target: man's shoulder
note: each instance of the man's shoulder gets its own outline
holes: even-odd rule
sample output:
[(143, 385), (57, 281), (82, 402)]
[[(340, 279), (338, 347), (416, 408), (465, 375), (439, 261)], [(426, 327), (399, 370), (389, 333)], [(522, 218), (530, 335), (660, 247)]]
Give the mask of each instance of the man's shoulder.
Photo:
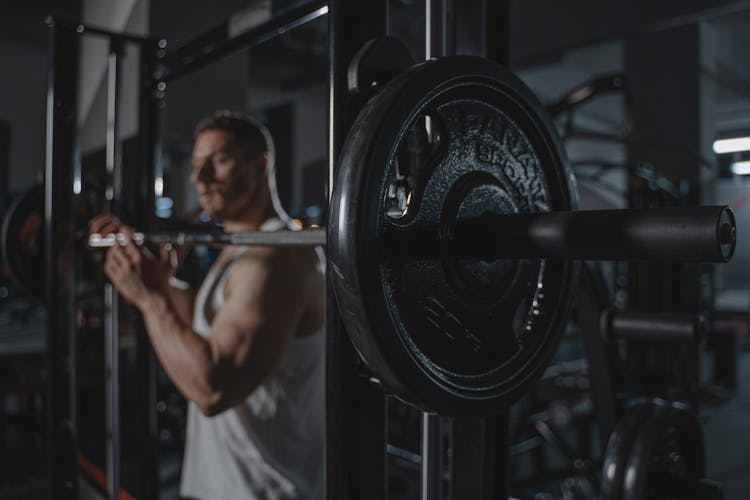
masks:
[[(299, 304), (307, 303), (305, 297), (310, 297), (313, 291), (324, 287), (324, 281), (316, 267), (315, 260), (309, 254), (316, 255), (313, 249), (289, 248), (262, 248), (258, 247), (248, 249), (236, 257), (229, 268), (225, 290), (225, 295), (228, 299), (238, 293), (237, 297), (255, 297), (259, 294), (269, 294), (269, 298), (277, 294), (282, 294), (286, 297), (296, 297), (300, 300)], [(262, 301), (257, 304), (270, 304), (274, 301)]]
[(317, 261), (317, 255), (313, 248), (285, 247), (251, 246), (243, 250), (235, 259), (233, 265), (240, 269), (263, 269), (275, 272), (292, 272), (305, 274), (315, 272)]

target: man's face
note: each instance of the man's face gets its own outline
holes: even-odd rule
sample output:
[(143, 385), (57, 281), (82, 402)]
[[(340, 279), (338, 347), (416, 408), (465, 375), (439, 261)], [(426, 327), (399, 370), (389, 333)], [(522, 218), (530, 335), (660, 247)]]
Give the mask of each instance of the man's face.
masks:
[(208, 215), (217, 220), (229, 220), (240, 217), (248, 207), (253, 196), (257, 192), (262, 170), (258, 164), (258, 159), (248, 159), (242, 148), (237, 145), (232, 133), (221, 130), (206, 130), (198, 135), (195, 141), (192, 156), (193, 169), (190, 177), (196, 189), (201, 206)]

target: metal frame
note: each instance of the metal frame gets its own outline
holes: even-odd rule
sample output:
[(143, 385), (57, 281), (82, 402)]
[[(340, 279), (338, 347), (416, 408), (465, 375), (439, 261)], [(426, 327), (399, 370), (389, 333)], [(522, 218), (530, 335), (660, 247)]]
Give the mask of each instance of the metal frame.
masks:
[[(116, 498), (120, 488), (120, 375), (119, 352), (119, 298), (116, 290), (111, 283), (106, 283), (104, 287), (105, 312), (104, 316), (105, 338), (105, 369), (106, 467), (107, 489), (110, 498)], [(124, 48), (123, 41), (116, 39), (110, 39), (110, 46), (107, 61), (107, 102), (105, 158), (106, 175), (105, 192), (105, 210), (120, 214), (119, 206), (122, 195), (121, 144), (119, 137), (119, 99), (121, 58)]]
[(321, 16), (328, 12), (327, 2), (323, 0), (313, 0), (296, 7), (291, 8), (274, 16), (265, 22), (244, 32), (237, 34), (232, 33), (231, 19), (195, 38), (179, 48), (168, 53), (162, 63), (163, 67), (160, 77), (166, 81), (172, 80), (196, 70), (238, 51), (247, 49), (264, 42), (272, 39)]
[[(340, 320), (330, 274), (327, 281), (327, 339), (326, 362), (327, 451), (327, 500), (348, 500), (354, 498), (362, 500), (378, 500), (386, 497), (386, 460), (387, 412), (386, 395), (379, 389), (377, 380), (368, 381), (355, 364), (356, 354)], [(328, 181), (327, 186), (329, 197), (332, 192), (338, 157), (348, 131), (355, 117), (355, 104), (348, 92), (346, 76), (349, 64), (359, 47), (369, 39), (387, 34), (387, 21), (388, 9), (386, 1), (356, 0), (329, 0), (329, 37)]]
[(77, 391), (77, 339), (72, 315), (75, 291), (73, 231), (67, 225), (74, 220), (74, 200), (72, 194), (73, 172), (76, 161), (77, 88), (70, 76), (78, 73), (78, 34), (49, 19), (49, 80), (47, 110), (47, 135), (45, 177), (45, 258), (47, 317), (47, 370), (48, 386), (47, 409), (47, 439), (50, 497), (56, 499), (72, 499), (76, 497), (78, 412)]
[[(122, 53), (125, 42), (140, 46), (143, 60), (151, 60), (148, 50), (154, 42), (147, 38), (111, 32), (98, 28), (51, 18), (47, 21), (50, 34), (50, 64), (47, 121), (47, 158), (45, 176), (45, 244), (46, 298), (48, 314), (48, 372), (49, 382), (48, 425), (49, 474), (52, 499), (76, 498), (79, 471), (77, 435), (78, 429), (78, 333), (75, 325), (76, 295), (76, 229), (71, 226), (76, 218), (77, 195), (81, 189), (80, 153), (78, 144), (77, 89), (80, 39), (84, 34), (104, 37), (111, 43), (107, 63), (107, 124), (105, 142), (107, 185), (105, 191), (105, 209), (120, 210), (122, 179), (120, 168), (121, 147), (118, 135), (119, 77)], [(105, 285), (105, 367), (106, 489), (110, 498), (120, 497), (120, 437), (118, 303), (117, 295), (111, 285)], [(154, 492), (150, 497), (155, 499), (156, 469), (143, 467), (142, 471), (143, 491)], [(144, 406), (138, 409), (139, 415), (154, 414), (153, 398), (144, 398)], [(153, 394), (151, 381), (138, 378), (139, 394)], [(142, 442), (145, 457), (152, 456), (156, 446), (148, 447)], [(139, 365), (149, 353), (141, 348), (138, 353)], [(157, 435), (153, 431), (148, 435), (154, 444)], [(144, 336), (139, 344), (148, 346)]]
[[(161, 39), (150, 39), (141, 45), (140, 92), (138, 150), (139, 162), (135, 174), (139, 180), (137, 200), (142, 201), (128, 207), (129, 212), (141, 227), (150, 228), (154, 226), (155, 212), (146, 208), (155, 206), (154, 174), (160, 153), (161, 145), (158, 134), (160, 115), (160, 110), (163, 106), (164, 91), (155, 77), (156, 67), (163, 55), (166, 42)], [(156, 499), (158, 495), (158, 432), (156, 408), (157, 393), (157, 361), (146, 332), (145, 327), (141, 320), (137, 333), (136, 363), (137, 367), (137, 384), (141, 398), (137, 416), (137, 421), (139, 440), (138, 447), (142, 453), (140, 464), (141, 494), (144, 499)]]
[(438, 415), (423, 412), (421, 424), (421, 452), (420, 475), (420, 500), (442, 500), (444, 496), (444, 475), (445, 468), (444, 457), (445, 453), (444, 442), (445, 427), (449, 422)]

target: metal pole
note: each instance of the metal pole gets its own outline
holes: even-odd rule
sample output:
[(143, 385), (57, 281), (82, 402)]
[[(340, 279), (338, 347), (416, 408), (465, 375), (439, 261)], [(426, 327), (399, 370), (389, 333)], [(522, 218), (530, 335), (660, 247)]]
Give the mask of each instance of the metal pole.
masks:
[(450, 9), (450, 0), (425, 0), (425, 60), (442, 57), (453, 53), (452, 41), (452, 37)]
[(119, 419), (119, 351), (117, 317), (118, 319), (118, 299), (117, 292), (111, 284), (107, 283), (104, 288), (105, 308), (105, 378), (106, 382), (105, 395), (106, 443), (106, 457), (107, 491), (110, 498), (114, 500), (118, 498), (120, 478), (119, 456), (120, 444)]
[[(356, 353), (343, 327), (336, 304), (330, 272), (332, 268), (329, 262), (327, 285), (327, 333), (326, 362), (327, 500), (381, 500), (386, 497), (386, 396), (375, 385), (377, 381), (368, 381), (356, 365)], [(347, 87), (347, 70), (352, 57), (365, 41), (387, 33), (387, 2), (374, 2), (370, 0), (330, 0), (328, 4), (329, 40), (329, 66), (328, 159), (327, 192), (329, 200), (332, 192), (339, 153), (354, 117), (353, 103)]]
[(443, 497), (443, 473), (444, 467), (441, 417), (438, 414), (422, 413), (421, 454), (421, 480), (420, 482), (421, 500), (441, 500)]
[[(104, 315), (105, 339), (105, 371), (106, 459), (107, 487), (109, 498), (117, 500), (120, 488), (120, 430), (119, 381), (119, 333), (118, 298), (116, 290), (111, 284), (107, 283), (104, 289), (105, 310)], [(121, 198), (120, 150), (118, 136), (118, 111), (120, 54), (123, 48), (118, 42), (112, 41), (108, 58), (106, 149), (105, 147), (107, 182), (105, 189), (105, 206), (108, 211), (115, 210)]]
[(596, 263), (590, 263), (582, 268), (581, 284), (576, 293), (576, 314), (583, 346), (588, 361), (591, 385), (590, 392), (595, 416), (601, 442), (606, 444), (619, 416), (619, 403), (617, 397), (624, 389), (621, 377), (621, 365), (617, 346), (605, 344), (601, 330), (601, 312), (611, 305), (609, 294), (604, 276)]
[[(128, 213), (132, 215), (135, 223), (147, 230), (151, 228), (154, 217), (155, 197), (154, 174), (161, 150), (160, 131), (160, 115), (163, 108), (166, 85), (154, 75), (167, 46), (166, 40), (151, 40), (141, 46), (141, 77), (139, 119), (139, 159), (136, 169), (138, 181), (137, 195), (131, 198), (135, 205), (128, 206)], [(139, 466), (141, 486), (140, 495), (144, 500), (155, 500), (159, 497), (158, 437), (156, 403), (157, 387), (157, 361), (141, 318), (138, 324), (137, 335), (136, 364), (137, 368), (138, 406), (136, 410), (138, 431), (138, 453), (141, 458)]]
[(47, 97), (47, 113), (45, 183), (45, 221), (44, 230), (47, 318), (46, 344), (47, 384), (47, 431), (46, 442), (50, 497), (56, 500), (73, 500), (77, 495), (77, 375), (77, 350), (74, 313), (75, 309), (75, 256), (72, 225), (74, 220), (73, 171), (76, 160), (77, 103), (78, 39), (75, 32), (57, 25), (54, 19), (48, 19), (49, 35), (49, 83)]
[[(479, 419), (454, 419), (443, 422), (449, 429), (451, 453), (450, 458), (450, 494), (453, 499), (473, 498), (477, 500), (504, 499), (508, 497), (507, 443), (508, 423), (507, 414)], [(506, 65), (509, 61), (510, 0), (462, 0), (459, 8), (449, 10), (459, 2), (448, 0), (427, 0), (441, 3), (438, 18), (442, 25), (426, 30), (435, 36), (435, 29), (440, 29), (442, 55), (458, 53), (471, 54), (492, 58)], [(434, 18), (436, 9), (432, 8)]]
[(274, 16), (262, 23), (238, 34), (234, 33), (233, 23), (231, 18), (215, 28), (204, 33), (168, 54), (164, 62), (163, 78), (169, 81), (202, 68), (211, 63), (215, 62), (221, 58), (270, 40), (327, 13), (328, 8), (326, 0), (313, 0), (291, 8)]
[[(443, 450), (441, 416), (424, 412), (422, 415), (420, 485), (421, 500), (441, 500), (443, 496)], [(425, 0), (425, 60), (441, 57), (447, 55), (447, 7), (446, 0)], [(425, 125), (428, 136), (432, 134), (432, 126), (428, 116)]]
[(121, 200), (122, 186), (122, 179), (119, 171), (121, 163), (121, 153), (118, 138), (118, 126), (117, 121), (118, 111), (120, 56), (122, 52), (122, 47), (118, 41), (111, 40), (110, 52), (107, 61), (107, 105), (105, 159), (107, 182), (105, 189), (105, 206), (108, 211), (116, 210), (115, 204)]

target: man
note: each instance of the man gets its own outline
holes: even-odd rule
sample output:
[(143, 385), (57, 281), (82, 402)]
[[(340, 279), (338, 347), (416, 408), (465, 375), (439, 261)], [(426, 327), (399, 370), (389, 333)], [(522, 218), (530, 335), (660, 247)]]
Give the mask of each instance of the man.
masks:
[[(131, 242), (109, 249), (103, 268), (121, 295), (140, 310), (156, 353), (167, 374), (188, 401), (188, 422), (180, 492), (183, 497), (201, 499), (259, 499), (324, 498), (324, 415), (323, 370), (325, 302), (324, 283), (317, 254), (313, 249), (228, 246), (221, 252), (198, 292), (171, 285), (170, 255), (164, 248), (158, 258)], [(288, 218), (279, 205), (275, 189), (272, 142), (266, 129), (248, 118), (230, 112), (220, 112), (197, 125), (192, 156), (192, 180), (204, 211), (222, 224), (225, 232), (289, 229)], [(90, 232), (132, 234), (132, 228), (121, 226), (112, 216), (101, 216), (91, 221)]]

